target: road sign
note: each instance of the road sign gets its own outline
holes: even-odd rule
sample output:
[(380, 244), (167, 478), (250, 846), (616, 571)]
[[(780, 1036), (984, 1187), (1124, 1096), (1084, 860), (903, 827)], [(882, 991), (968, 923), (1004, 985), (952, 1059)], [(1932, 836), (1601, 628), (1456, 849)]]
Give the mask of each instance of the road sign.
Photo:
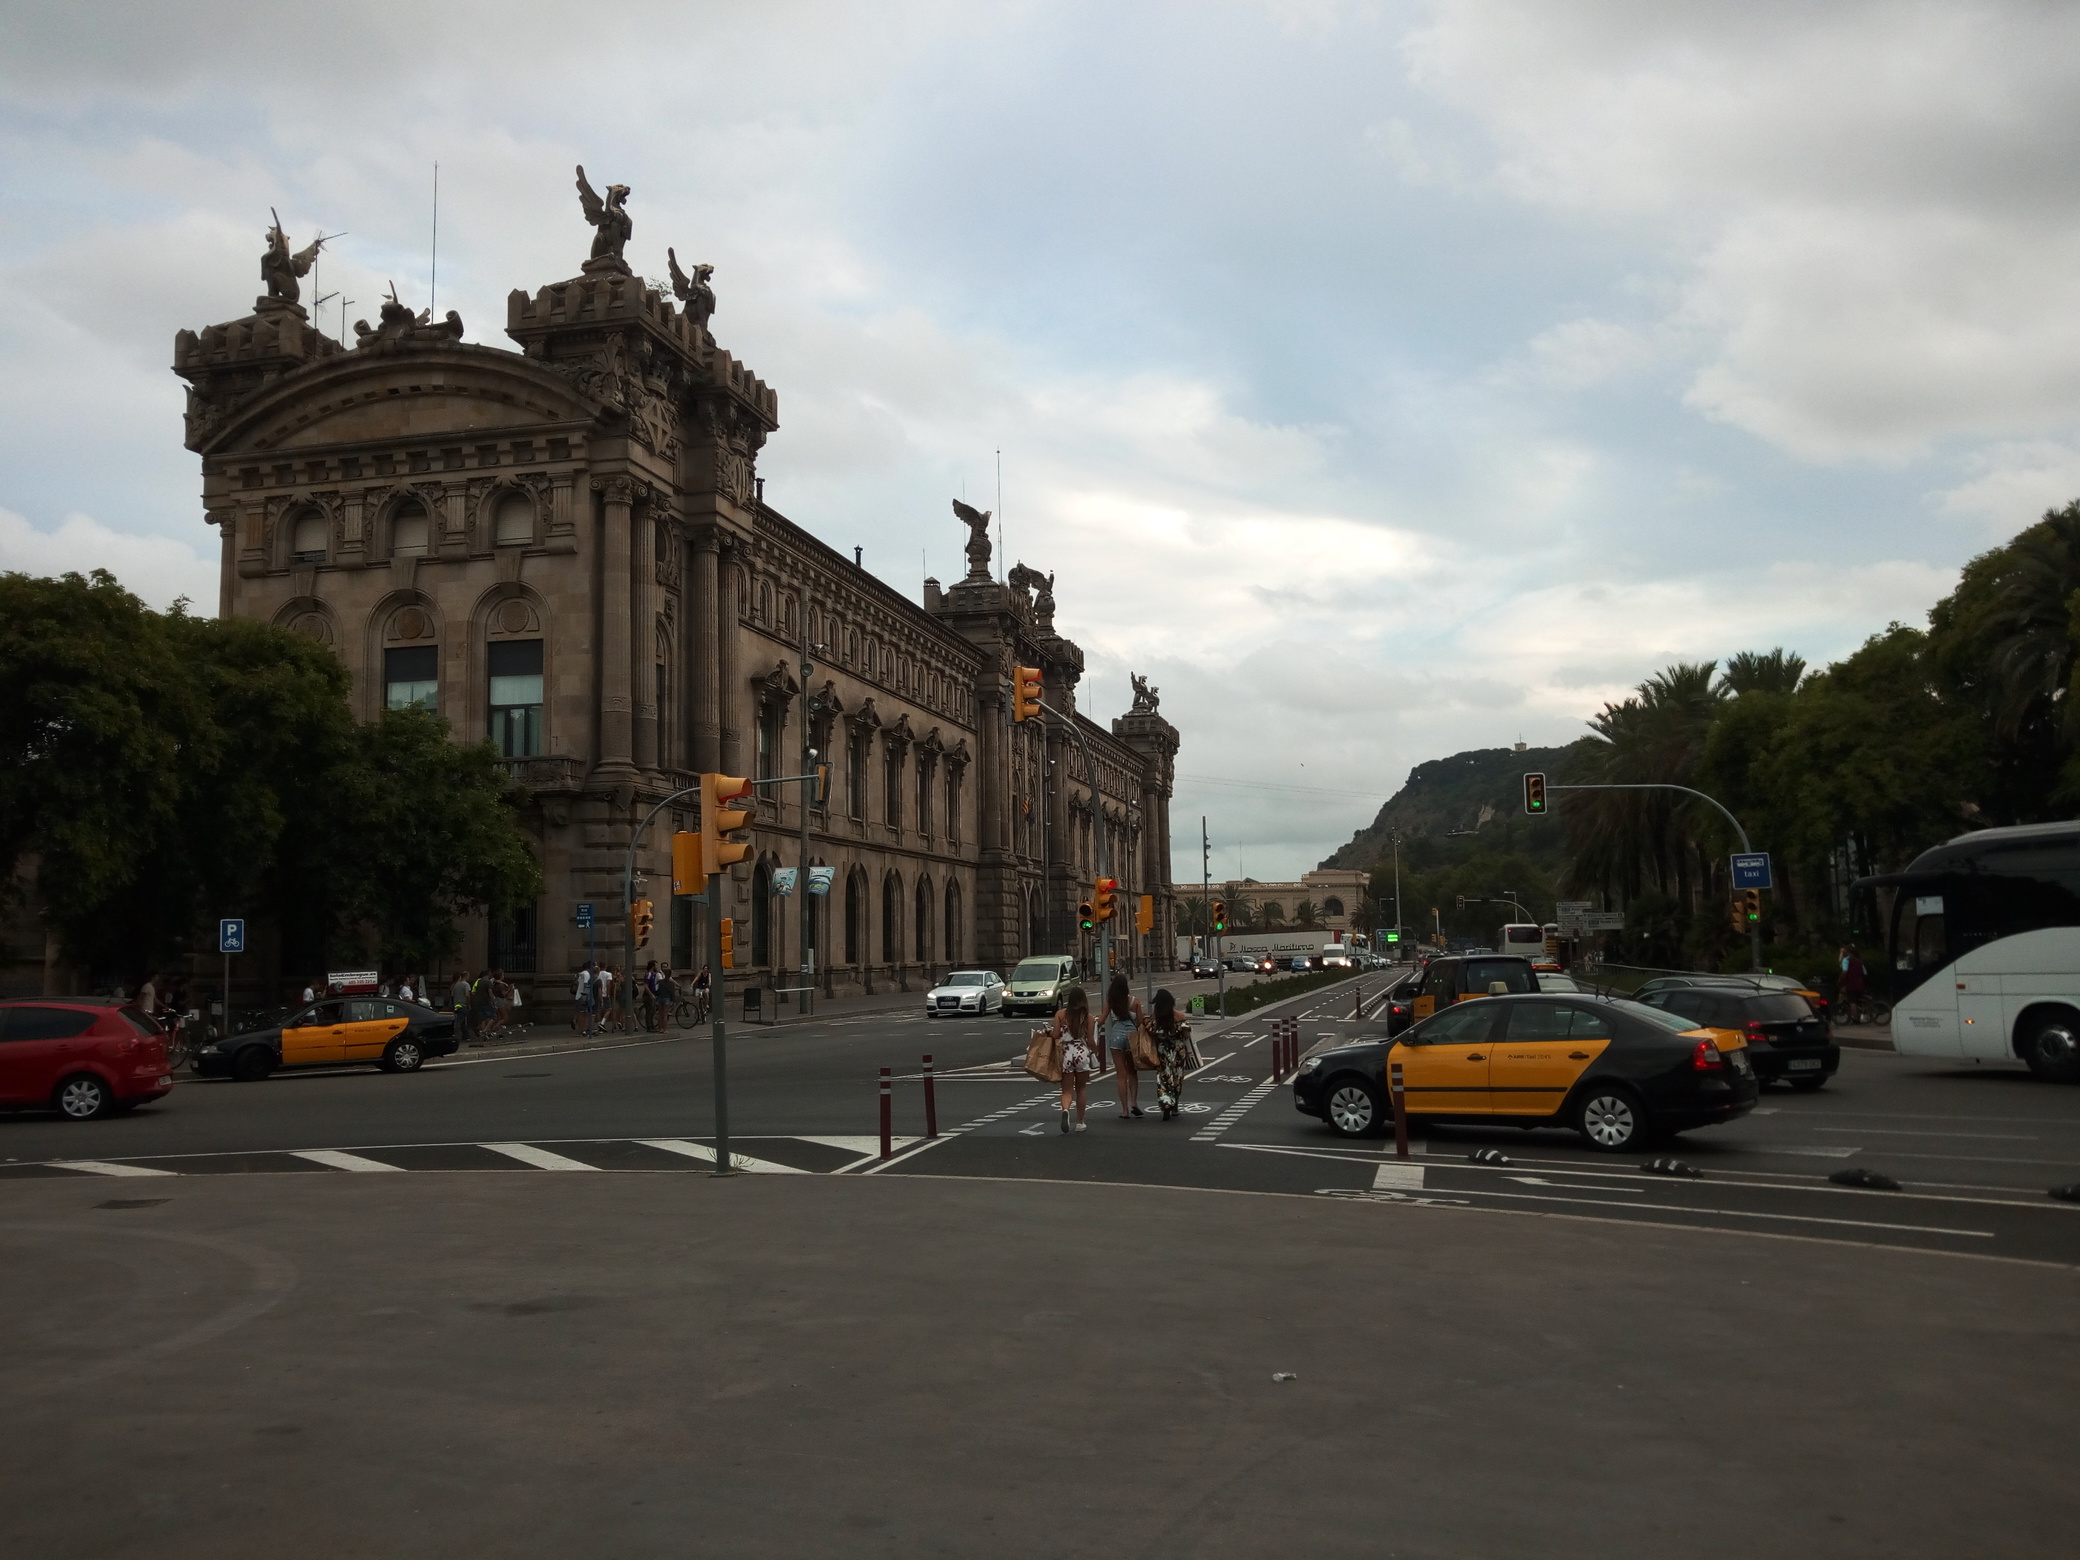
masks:
[(594, 925), (594, 905), (588, 902), (576, 905), (576, 924), (581, 929), (591, 929)]
[(1565, 923), (1578, 916), (1593, 911), (1595, 907), (1593, 901), (1556, 901), (1556, 921)]
[(1620, 930), (1624, 928), (1626, 917), (1622, 912), (1608, 912), (1592, 911), (1579, 916), (1579, 923), (1585, 933)]
[(1773, 886), (1769, 853), (1736, 854), (1731, 855), (1732, 885), (1735, 889), (1773, 889)]
[(220, 920), (219, 937), (219, 952), (225, 954), (242, 953), (245, 933), (244, 921), (240, 918), (226, 918)]

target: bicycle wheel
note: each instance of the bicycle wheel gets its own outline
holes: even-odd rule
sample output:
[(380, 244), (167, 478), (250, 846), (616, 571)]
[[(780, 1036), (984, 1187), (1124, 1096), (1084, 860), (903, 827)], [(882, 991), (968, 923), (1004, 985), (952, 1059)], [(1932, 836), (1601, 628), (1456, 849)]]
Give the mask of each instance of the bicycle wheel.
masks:
[(693, 1002), (683, 1000), (674, 1005), (674, 1018), (678, 1026), (683, 1029), (693, 1028), (698, 1022)]
[(1863, 1015), (1865, 1022), (1875, 1027), (1885, 1027), (1889, 1025), (1892, 1014), (1889, 1004), (1875, 1000), (1867, 1000), (1864, 1005), (1865, 1011)]

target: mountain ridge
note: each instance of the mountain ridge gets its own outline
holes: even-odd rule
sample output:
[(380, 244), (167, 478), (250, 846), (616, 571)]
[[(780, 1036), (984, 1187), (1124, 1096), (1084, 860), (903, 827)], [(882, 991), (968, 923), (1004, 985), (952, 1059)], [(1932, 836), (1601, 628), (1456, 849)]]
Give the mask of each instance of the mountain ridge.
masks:
[(1429, 837), (1441, 840), (1461, 830), (1476, 833), (1495, 820), (1514, 820), (1507, 833), (1517, 835), (1515, 824), (1527, 825), (1543, 836), (1550, 827), (1551, 837), (1537, 844), (1554, 851), (1562, 844), (1554, 819), (1523, 817), (1521, 775), (1541, 771), (1555, 780), (1592, 738), (1585, 737), (1564, 747), (1473, 749), (1416, 765), (1400, 788), (1382, 806), (1372, 822), (1320, 863), (1321, 868), (1370, 868), (1390, 853), (1390, 835), (1397, 830), (1407, 838)]

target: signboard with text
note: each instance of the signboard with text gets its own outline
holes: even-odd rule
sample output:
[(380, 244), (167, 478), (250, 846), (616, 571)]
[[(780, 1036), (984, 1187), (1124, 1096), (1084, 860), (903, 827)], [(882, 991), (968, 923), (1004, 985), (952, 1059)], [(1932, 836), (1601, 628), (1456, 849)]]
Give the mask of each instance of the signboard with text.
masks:
[(1736, 853), (1731, 856), (1732, 884), (1734, 889), (1773, 889), (1770, 857), (1768, 853)]

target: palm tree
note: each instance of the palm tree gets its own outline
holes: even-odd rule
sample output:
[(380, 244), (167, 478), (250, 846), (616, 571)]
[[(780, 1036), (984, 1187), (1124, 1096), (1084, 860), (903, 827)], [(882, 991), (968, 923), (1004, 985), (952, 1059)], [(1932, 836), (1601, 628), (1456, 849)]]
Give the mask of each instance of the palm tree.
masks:
[(1312, 900), (1302, 900), (1295, 905), (1294, 920), (1299, 927), (1306, 928), (1313, 927), (1317, 922), (1319, 914), (1319, 907)]
[(2057, 737), (2067, 744), (2080, 737), (2080, 667), (2076, 667), (2076, 650), (2080, 650), (2080, 500), (2051, 513), (2010, 542), (1993, 582), (1994, 604), (1983, 625), (1996, 684), (1995, 729), (2004, 737), (2014, 738), (2037, 719), (2053, 720)]
[(1767, 652), (1740, 652), (1730, 656), (1716, 686), (1716, 691), (1723, 696), (1737, 697), (1750, 692), (1794, 693), (1804, 676), (1807, 664), (1804, 658), (1779, 647)]
[(1268, 926), (1278, 926), (1284, 922), (1284, 907), (1277, 901), (1266, 901), (1261, 908), (1262, 922)]

